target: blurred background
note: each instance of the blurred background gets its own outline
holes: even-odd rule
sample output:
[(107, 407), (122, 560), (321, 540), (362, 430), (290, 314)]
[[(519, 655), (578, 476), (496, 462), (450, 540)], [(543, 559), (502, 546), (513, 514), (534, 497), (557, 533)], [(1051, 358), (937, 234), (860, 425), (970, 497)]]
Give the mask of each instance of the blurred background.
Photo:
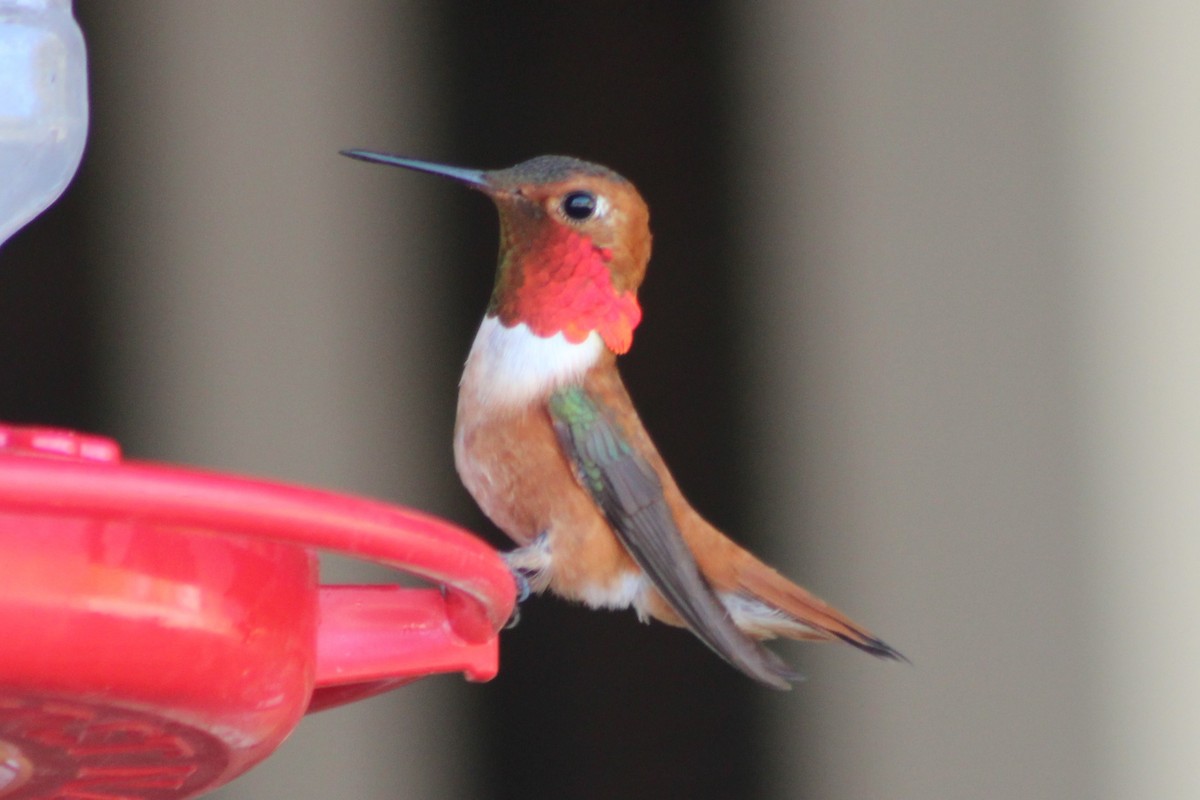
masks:
[[(1200, 7), (1190, 3), (708, 2), (498, 2), (80, 0), (75, 7), (89, 45), (92, 129), (80, 174), (61, 201), (0, 249), (0, 420), (71, 426), (117, 437), (131, 458), (173, 461), (345, 490), (431, 510), (504, 544), (457, 483), (450, 446), (458, 372), (490, 289), (498, 226), (485, 198), (428, 177), (350, 162), (335, 151), (356, 145), (475, 167), (503, 167), (540, 153), (565, 153), (605, 163), (635, 181), (651, 205), (656, 251), (641, 299), (647, 316), (622, 370), (646, 422), (684, 489), (707, 516), (904, 651), (913, 666), (880, 663), (846, 647), (779, 647), (810, 679), (788, 695), (755, 687), (682, 632), (536, 598), (502, 640), (501, 676), (484, 686), (445, 676), (307, 720), (277, 756), (221, 793), (223, 798), (1152, 798), (1200, 797), (1200, 638), (1191, 634), (1200, 599)], [(338, 562), (330, 578), (364, 580), (363, 568)]]

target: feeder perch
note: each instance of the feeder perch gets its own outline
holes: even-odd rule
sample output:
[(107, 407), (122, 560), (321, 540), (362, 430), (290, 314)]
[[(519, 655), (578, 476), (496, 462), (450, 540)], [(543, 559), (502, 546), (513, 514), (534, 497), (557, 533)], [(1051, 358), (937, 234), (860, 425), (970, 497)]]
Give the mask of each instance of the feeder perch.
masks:
[[(420, 513), (360, 498), (248, 478), (146, 463), (123, 462), (115, 441), (65, 430), (0, 426), (0, 799), (189, 798), (223, 785), (269, 755), (308, 712), (360, 699), (439, 672), (463, 672), (469, 680), (487, 681), (498, 672), (498, 632), (512, 612), (516, 587), (496, 552), (467, 532)], [(316, 552), (321, 550), (373, 561), (427, 580), (437, 588), (320, 585)]]

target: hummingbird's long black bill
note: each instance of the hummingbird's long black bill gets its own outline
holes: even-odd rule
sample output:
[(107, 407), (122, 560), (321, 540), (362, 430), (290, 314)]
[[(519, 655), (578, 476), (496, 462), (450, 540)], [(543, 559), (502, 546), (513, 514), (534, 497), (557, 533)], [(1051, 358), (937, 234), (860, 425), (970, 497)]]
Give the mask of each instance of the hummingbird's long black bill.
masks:
[(455, 167), (389, 154), (357, 149), (340, 150), (340, 154), (351, 158), (368, 162), (400, 167), (442, 176), (479, 188), (489, 188), (485, 171)]

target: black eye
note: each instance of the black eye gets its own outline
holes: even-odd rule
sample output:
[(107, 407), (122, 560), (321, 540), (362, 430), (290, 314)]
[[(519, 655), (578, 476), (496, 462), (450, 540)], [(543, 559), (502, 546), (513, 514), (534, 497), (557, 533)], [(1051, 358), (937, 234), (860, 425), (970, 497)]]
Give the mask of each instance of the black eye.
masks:
[(569, 193), (563, 200), (561, 206), (563, 213), (569, 218), (576, 221), (583, 221), (592, 216), (596, 209), (597, 205), (596, 197), (589, 192), (581, 191)]

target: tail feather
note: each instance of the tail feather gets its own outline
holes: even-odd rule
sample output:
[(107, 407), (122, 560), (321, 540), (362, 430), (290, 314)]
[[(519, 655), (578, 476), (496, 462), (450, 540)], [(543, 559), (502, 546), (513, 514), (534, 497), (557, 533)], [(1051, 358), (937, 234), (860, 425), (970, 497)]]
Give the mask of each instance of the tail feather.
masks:
[(802, 640), (829, 641), (840, 640), (878, 657), (908, 662), (907, 658), (866, 629), (746, 552), (737, 572), (738, 584), (737, 594), (725, 600), (732, 613), (745, 618), (738, 623), (750, 631), (765, 638), (776, 636)]

